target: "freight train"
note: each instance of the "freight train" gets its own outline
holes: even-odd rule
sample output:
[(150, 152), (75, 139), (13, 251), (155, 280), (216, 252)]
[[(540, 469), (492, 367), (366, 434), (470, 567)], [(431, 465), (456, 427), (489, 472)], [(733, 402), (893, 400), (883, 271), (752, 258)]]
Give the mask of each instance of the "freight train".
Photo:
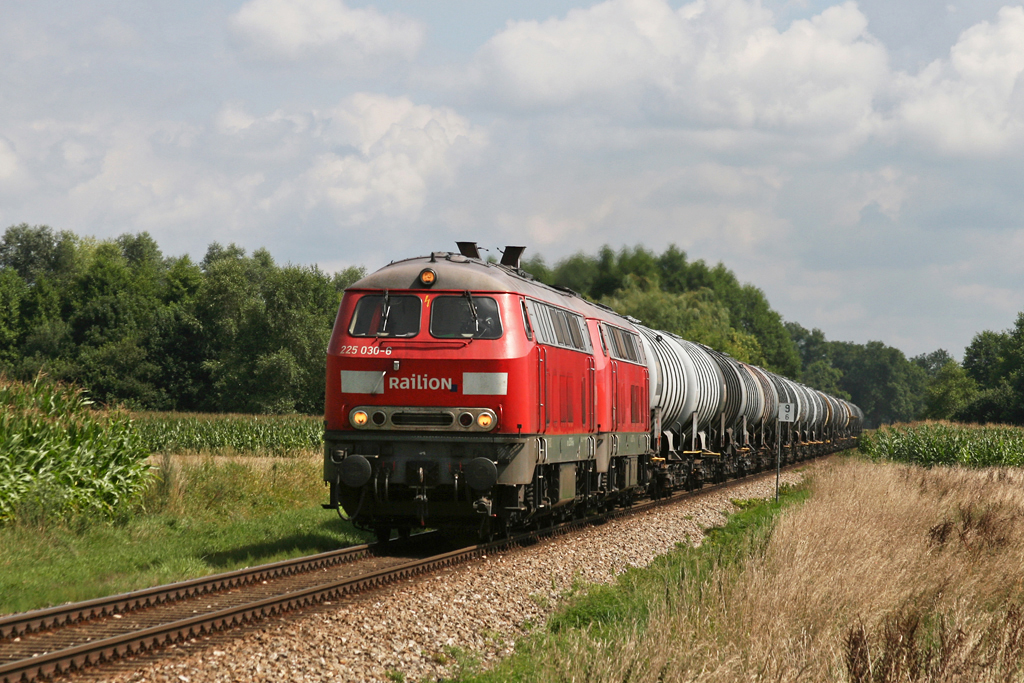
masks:
[[(477, 529), (484, 537), (628, 504), (642, 496), (656, 497), (774, 467), (777, 448), (787, 463), (853, 446), (864, 418), (859, 407), (665, 331), (657, 331), (566, 289), (541, 284), (519, 267), (523, 247), (506, 247), (499, 264), (482, 259), (474, 242), (459, 242), (459, 253), (441, 252), (391, 263), (346, 289), (327, 351), (324, 476), (331, 495), (326, 507), (345, 511), (357, 525), (373, 530), (381, 541), (418, 527)], [(792, 411), (792, 422), (779, 422), (779, 404)]]

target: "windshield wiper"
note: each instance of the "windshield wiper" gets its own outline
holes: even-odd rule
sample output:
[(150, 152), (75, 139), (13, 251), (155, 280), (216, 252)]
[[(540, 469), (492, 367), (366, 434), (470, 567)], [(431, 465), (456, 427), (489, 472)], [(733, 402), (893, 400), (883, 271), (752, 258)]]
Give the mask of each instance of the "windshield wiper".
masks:
[(470, 290), (465, 290), (464, 295), (467, 299), (472, 317), (474, 322), (475, 332), (471, 335), (475, 338), (480, 331), (480, 325), (478, 312)]
[(383, 298), (383, 308), (381, 322), (377, 335), (378, 336), (387, 336), (386, 328), (391, 308), (390, 304), (389, 291), (385, 288)]

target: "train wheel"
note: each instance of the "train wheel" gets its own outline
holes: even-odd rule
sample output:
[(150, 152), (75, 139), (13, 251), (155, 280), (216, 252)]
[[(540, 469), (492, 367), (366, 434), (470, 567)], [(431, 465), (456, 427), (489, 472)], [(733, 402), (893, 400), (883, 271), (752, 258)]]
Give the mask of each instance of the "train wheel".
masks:
[(389, 542), (392, 530), (390, 526), (381, 525), (374, 528), (374, 532), (377, 538), (378, 543), (385, 544)]
[(504, 520), (498, 517), (486, 517), (482, 522), (479, 534), (481, 542), (489, 543), (499, 538), (505, 537), (506, 529)]

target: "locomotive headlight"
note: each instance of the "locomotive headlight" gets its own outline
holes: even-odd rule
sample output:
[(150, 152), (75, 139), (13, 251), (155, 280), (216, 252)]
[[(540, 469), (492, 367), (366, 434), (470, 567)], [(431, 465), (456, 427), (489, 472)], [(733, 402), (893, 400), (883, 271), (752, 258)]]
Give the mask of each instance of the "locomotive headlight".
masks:
[(357, 410), (352, 414), (351, 419), (353, 425), (357, 427), (362, 427), (366, 425), (368, 420), (368, 415), (365, 411), (361, 410)]
[(477, 418), (477, 423), (481, 428), (488, 429), (492, 427), (494, 422), (494, 417), (491, 413), (487, 412), (482, 412)]
[(423, 270), (422, 270), (419, 276), (419, 280), (423, 286), (429, 287), (436, 283), (437, 276), (434, 270), (428, 268)]

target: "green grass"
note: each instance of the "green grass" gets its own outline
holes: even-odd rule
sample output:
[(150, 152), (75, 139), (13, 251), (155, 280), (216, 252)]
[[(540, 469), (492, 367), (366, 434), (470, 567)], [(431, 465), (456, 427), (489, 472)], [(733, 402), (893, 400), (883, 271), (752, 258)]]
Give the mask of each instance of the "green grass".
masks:
[(0, 613), (24, 611), (69, 602), (99, 597), (185, 579), (310, 554), (364, 542), (368, 538), (338, 518), (328, 516), (323, 509), (284, 510), (261, 518), (233, 521), (180, 519), (170, 515), (147, 516), (124, 525), (98, 524), (75, 530), (19, 527), (0, 530)]
[(140, 412), (133, 414), (135, 426), (146, 448), (155, 453), (194, 453), (236, 455), (288, 455), (321, 446), (323, 439), (323, 420), (322, 416), (292, 415), (261, 415)]
[(114, 520), (83, 516), (74, 519), (38, 524), (19, 522), (0, 528), (0, 612), (22, 611), (91, 598), (367, 542), (370, 537), (318, 506), (327, 498), (321, 479), (319, 454), (313, 453), (306, 457), (258, 463), (226, 462), (209, 458), (165, 458), (133, 514)]
[(658, 558), (648, 567), (627, 569), (612, 585), (596, 585), (585, 588), (552, 616), (544, 630), (521, 640), (516, 647), (516, 654), (487, 672), (480, 672), (472, 659), (459, 657), (462, 671), (454, 679), (463, 683), (489, 683), (559, 679), (559, 670), (552, 662), (564, 661), (578, 643), (579, 634), (586, 633), (591, 642), (613, 643), (652, 626), (648, 622), (654, 608), (667, 606), (670, 610), (684, 610), (703, 599), (701, 592), (714, 583), (712, 577), (716, 572), (735, 567), (762, 553), (769, 539), (774, 519), (784, 507), (806, 500), (809, 490), (802, 485), (795, 488), (783, 487), (779, 503), (746, 501), (742, 510), (730, 516), (726, 526), (710, 530), (700, 548), (679, 545), (676, 550)]
[(1024, 428), (1004, 425), (981, 426), (940, 422), (921, 422), (917, 423), (885, 426), (863, 436), (860, 445), (860, 450), (875, 460), (884, 459), (926, 466), (945, 465), (957, 465), (969, 467), (1012, 466), (1024, 466)]

